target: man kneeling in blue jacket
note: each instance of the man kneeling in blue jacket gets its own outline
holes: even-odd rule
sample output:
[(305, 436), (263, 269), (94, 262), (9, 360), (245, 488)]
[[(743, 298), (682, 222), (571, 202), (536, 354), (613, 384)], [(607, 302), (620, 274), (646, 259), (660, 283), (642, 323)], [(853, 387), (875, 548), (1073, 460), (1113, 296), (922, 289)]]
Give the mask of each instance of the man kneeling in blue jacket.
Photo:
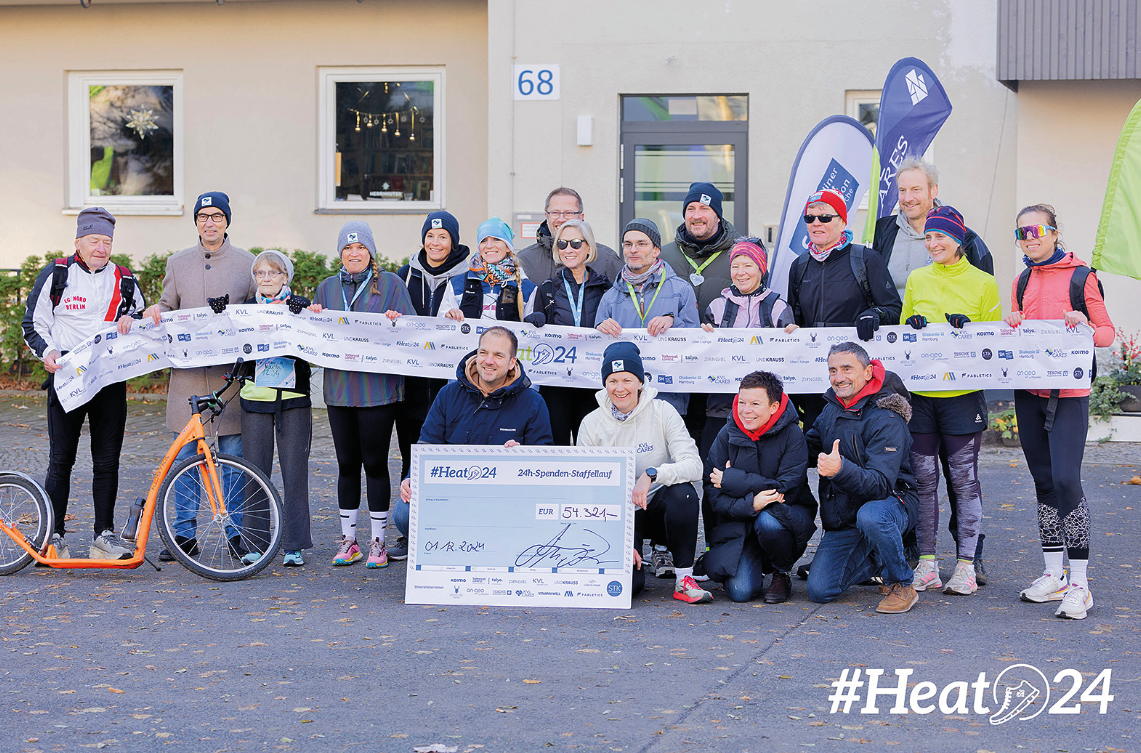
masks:
[[(517, 359), (518, 343), (516, 335), (506, 327), (492, 326), (480, 336), (478, 349), (464, 357), (457, 366), (456, 380), (450, 382), (437, 394), (424, 423), (418, 442), (422, 444), (488, 445), (553, 445), (553, 440), (547, 407), (539, 393), (531, 389), (531, 383)], [(404, 478), (400, 488), (402, 503), (397, 505), (393, 513), (394, 522), (403, 537), (407, 535), (411, 494), (410, 481)]]
[(912, 573), (904, 555), (902, 537), (915, 526), (918, 515), (918, 497), (909, 459), (911, 439), (907, 426), (911, 413), (909, 394), (898, 376), (888, 371), (855, 342), (834, 344), (827, 357), (831, 388), (825, 394), (826, 406), (806, 436), (810, 463), (815, 463), (819, 473), (820, 513), (824, 531), (808, 576), (807, 591), (812, 602), (831, 602), (851, 586), (880, 574), (885, 582), (880, 591), (885, 595), (876, 611), (895, 615), (910, 610), (919, 597), (911, 585)]

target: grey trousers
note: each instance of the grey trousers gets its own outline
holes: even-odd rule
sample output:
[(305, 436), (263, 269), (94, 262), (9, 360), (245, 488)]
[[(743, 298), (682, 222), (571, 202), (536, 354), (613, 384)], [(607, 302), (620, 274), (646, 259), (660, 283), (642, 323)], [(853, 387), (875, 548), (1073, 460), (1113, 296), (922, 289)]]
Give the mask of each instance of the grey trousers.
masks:
[(243, 457), (254, 464), (268, 476), (272, 475), (274, 446), (276, 440), (284, 488), (283, 505), (283, 533), (281, 547), (285, 552), (312, 548), (308, 482), (308, 466), (312, 428), (312, 411), (310, 407), (285, 409), (278, 415), (271, 413), (244, 412), (242, 419), (242, 437)]

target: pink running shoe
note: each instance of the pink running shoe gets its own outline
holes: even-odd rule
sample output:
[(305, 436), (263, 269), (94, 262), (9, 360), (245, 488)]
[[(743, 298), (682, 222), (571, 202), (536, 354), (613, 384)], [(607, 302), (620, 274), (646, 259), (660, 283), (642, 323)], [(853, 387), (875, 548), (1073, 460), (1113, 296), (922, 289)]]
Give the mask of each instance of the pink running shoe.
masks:
[(383, 541), (378, 538), (374, 538), (371, 545), (366, 567), (372, 569), (388, 567), (388, 559), (386, 547)]
[(361, 559), (363, 555), (355, 539), (350, 539), (342, 535), (340, 546), (333, 560), (333, 566), (347, 566), (352, 564)]

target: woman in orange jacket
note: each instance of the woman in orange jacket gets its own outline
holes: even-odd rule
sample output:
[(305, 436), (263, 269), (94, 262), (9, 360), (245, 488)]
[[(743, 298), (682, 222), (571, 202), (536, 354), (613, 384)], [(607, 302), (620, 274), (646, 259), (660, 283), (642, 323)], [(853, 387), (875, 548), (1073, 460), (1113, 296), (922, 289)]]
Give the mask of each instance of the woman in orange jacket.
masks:
[[(1089, 422), (1089, 389), (1064, 389), (1060, 390), (1017, 390), (1014, 398), (1021, 444), (1036, 487), (1040, 535), (1045, 563), (1045, 573), (1020, 593), (1023, 600), (1034, 602), (1062, 601), (1055, 616), (1072, 619), (1084, 619), (1093, 603), (1086, 576), (1090, 542), (1090, 514), (1079, 477)], [(1095, 274), (1061, 244), (1055, 212), (1049, 205), (1037, 204), (1025, 208), (1018, 214), (1016, 236), (1027, 268), (1013, 284), (1010, 314), (1003, 319), (1010, 327), (1017, 327), (1027, 319), (1064, 320), (1068, 327), (1086, 326), (1092, 329), (1094, 346), (1107, 347), (1114, 341), (1115, 333)], [(1071, 282), (1075, 275), (1086, 276), (1079, 305), (1071, 304)], [(1063, 567), (1063, 551), (1071, 560), (1068, 580)]]

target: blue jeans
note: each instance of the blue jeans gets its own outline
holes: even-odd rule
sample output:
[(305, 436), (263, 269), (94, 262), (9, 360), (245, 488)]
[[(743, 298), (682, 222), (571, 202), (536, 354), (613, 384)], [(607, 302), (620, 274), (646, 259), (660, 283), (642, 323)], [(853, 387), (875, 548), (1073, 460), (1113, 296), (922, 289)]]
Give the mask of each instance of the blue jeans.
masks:
[(855, 528), (826, 531), (821, 540), (809, 572), (807, 590), (810, 600), (817, 603), (827, 603), (837, 598), (852, 585), (860, 583), (875, 575), (882, 575), (885, 584), (910, 583), (914, 574), (905, 560), (902, 537), (909, 527), (908, 516), (902, 503), (893, 496), (886, 499), (867, 502), (859, 509)]
[(410, 516), (410, 503), (405, 502), (401, 499), (397, 499), (392, 508), (391, 516), (394, 524), (401, 536), (407, 536), (408, 532)]
[[(789, 572), (799, 555), (793, 533), (767, 511), (762, 511), (753, 521), (753, 535), (747, 535), (735, 575), (725, 581), (723, 587), (730, 599), (738, 603), (750, 601), (760, 596), (764, 589), (764, 571), (770, 569), (785, 573)], [(790, 511), (801, 513), (807, 519), (807, 512), (798, 507), (790, 506)]]
[[(197, 516), (202, 488), (199, 479), (190, 473), (181, 475), (174, 485), (176, 518), (174, 527), (176, 536), (192, 539), (196, 537)], [(238, 535), (242, 520), (243, 501), (240, 497), (242, 491), (235, 487), (240, 482), (239, 472), (229, 467), (221, 467), (223, 492), (233, 525), (225, 526), (228, 539)], [(218, 436), (217, 448), (219, 452), (240, 457), (242, 453), (242, 438), (240, 434)], [(183, 446), (176, 457), (174, 465), (197, 454), (197, 442), (192, 442)]]

